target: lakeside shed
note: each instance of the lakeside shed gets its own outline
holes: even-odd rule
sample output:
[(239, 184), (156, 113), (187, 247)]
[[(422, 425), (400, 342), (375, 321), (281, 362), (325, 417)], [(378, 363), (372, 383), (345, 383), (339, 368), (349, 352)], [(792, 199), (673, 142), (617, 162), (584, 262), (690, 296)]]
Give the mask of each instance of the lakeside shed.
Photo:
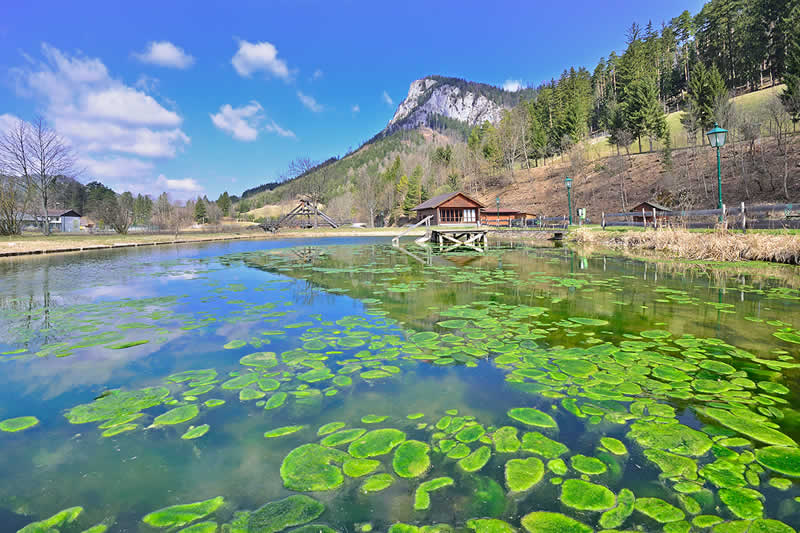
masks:
[(418, 205), (412, 209), (417, 215), (417, 219), (421, 220), (428, 216), (432, 216), (432, 225), (480, 225), (480, 212), (487, 206), (461, 192), (454, 192), (438, 195)]
[[(653, 224), (653, 214), (655, 210), (656, 221), (660, 223), (666, 221), (668, 217), (659, 216), (659, 213), (670, 212), (672, 209), (652, 201), (644, 201), (631, 208), (630, 212), (637, 214), (639, 216), (633, 216), (633, 222), (636, 223), (643, 224), (646, 220), (648, 224)], [(644, 211), (644, 218), (642, 215), (642, 211)]]
[(481, 216), (481, 222), (484, 224), (505, 226), (509, 226), (513, 224), (517, 224), (526, 225), (528, 219), (536, 217), (532, 214), (521, 211), (517, 209), (506, 207), (502, 207), (495, 209), (488, 208), (482, 211)]

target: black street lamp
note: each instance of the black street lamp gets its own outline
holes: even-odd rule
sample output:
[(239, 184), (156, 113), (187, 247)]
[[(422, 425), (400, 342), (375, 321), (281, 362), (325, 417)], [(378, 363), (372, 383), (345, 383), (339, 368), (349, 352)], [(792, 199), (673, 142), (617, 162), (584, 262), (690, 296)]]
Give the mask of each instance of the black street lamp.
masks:
[[(709, 140), (710, 145), (716, 149), (717, 155), (717, 166), (718, 188), (718, 204), (717, 208), (721, 210), (723, 205), (722, 196), (721, 173), (721, 169), (720, 148), (725, 145), (727, 137), (727, 130), (719, 127), (716, 122), (713, 129), (706, 133)], [(722, 221), (722, 215), (720, 215), (720, 221)]]
[(568, 195), (568, 203), (569, 221), (569, 225), (572, 225), (573, 221), (571, 203), (571, 197), (572, 179), (568, 177), (565, 178), (565, 183)]

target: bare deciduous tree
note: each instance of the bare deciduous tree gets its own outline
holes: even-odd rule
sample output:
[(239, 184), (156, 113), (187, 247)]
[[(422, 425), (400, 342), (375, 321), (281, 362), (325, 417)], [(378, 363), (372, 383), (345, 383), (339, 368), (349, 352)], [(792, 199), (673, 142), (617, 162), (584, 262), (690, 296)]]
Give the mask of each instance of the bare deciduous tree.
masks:
[(782, 159), (782, 173), (783, 191), (786, 202), (790, 200), (788, 183), (789, 179), (789, 154), (790, 150), (789, 145), (789, 131), (788, 124), (791, 120), (783, 105), (777, 96), (767, 104), (767, 112), (772, 126), (778, 152)]
[(355, 195), (358, 202), (363, 208), (368, 217), (368, 224), (370, 228), (374, 228), (374, 222), (377, 215), (381, 201), (383, 184), (380, 176), (375, 172), (371, 172), (363, 167), (360, 167), (358, 174), (358, 178), (355, 184)]
[(49, 197), (53, 186), (60, 176), (72, 176), (76, 173), (74, 153), (69, 144), (40, 116), (31, 124), (19, 119), (0, 141), (0, 156), (8, 174), (20, 180), (30, 195), (34, 195), (39, 199), (43, 219), (42, 230), (45, 235), (49, 235), (48, 209)]
[(15, 177), (7, 175), (0, 170), (0, 235), (13, 235), (21, 233), (23, 218), (29, 203), (29, 197), (25, 189)]

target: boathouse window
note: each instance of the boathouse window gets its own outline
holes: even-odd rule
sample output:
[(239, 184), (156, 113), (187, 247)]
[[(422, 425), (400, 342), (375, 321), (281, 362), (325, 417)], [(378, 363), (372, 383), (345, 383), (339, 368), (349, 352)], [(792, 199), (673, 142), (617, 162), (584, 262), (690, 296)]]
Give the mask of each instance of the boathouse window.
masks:
[(476, 222), (476, 214), (475, 209), (465, 209), (463, 212), (463, 222), (469, 223), (473, 223)]
[(448, 222), (462, 222), (462, 208), (441, 208), (441, 222), (445, 223)]

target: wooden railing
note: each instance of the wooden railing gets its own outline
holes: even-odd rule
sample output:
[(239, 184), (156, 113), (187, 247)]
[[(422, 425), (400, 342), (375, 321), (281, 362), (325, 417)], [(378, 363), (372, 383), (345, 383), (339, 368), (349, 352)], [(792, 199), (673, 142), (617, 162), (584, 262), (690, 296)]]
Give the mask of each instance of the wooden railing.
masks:
[(407, 234), (421, 225), (424, 224), (428, 227), (430, 226), (430, 222), (434, 215), (430, 215), (411, 226), (407, 227), (404, 231), (392, 238), (392, 243), (395, 247), (399, 245), (399, 239), (403, 236)]
[[(639, 212), (603, 213), (601, 224), (603, 228), (610, 226), (624, 226), (655, 227), (673, 225), (681, 218), (685, 221), (683, 225), (694, 228), (714, 227), (721, 222), (727, 227), (732, 217), (733, 219), (731, 226), (745, 231), (749, 229), (772, 229), (795, 228), (800, 227), (800, 204), (775, 204), (746, 206), (743, 201), (738, 207), (729, 207), (723, 204), (722, 209), (656, 211), (656, 209), (648, 210), (643, 209)], [(775, 213), (783, 213), (783, 217), (762, 218), (768, 215)], [(609, 219), (626, 219), (617, 221), (609, 221)]]

